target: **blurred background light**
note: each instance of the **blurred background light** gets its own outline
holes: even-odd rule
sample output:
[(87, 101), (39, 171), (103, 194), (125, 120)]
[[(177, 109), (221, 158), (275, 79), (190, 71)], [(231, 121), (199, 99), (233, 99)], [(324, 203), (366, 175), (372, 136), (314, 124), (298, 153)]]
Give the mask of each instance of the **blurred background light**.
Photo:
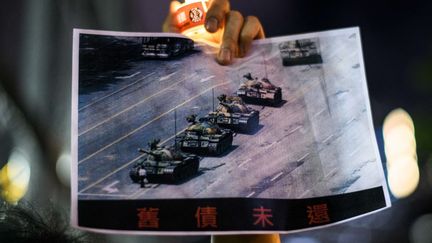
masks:
[(402, 198), (406, 197), (410, 195), (414, 192), (418, 185), (419, 181), (419, 169), (417, 165), (417, 161), (412, 158), (406, 157), (397, 160), (392, 163), (388, 168), (388, 181), (390, 189), (393, 195), (398, 198)]
[(419, 183), (420, 177), (419, 169), (417, 161), (416, 145), (414, 124), (412, 119), (406, 111), (400, 108), (398, 108), (388, 114), (384, 121), (383, 130), (384, 144), (388, 170), (388, 184), (393, 195), (397, 198), (402, 198), (407, 197), (415, 191)]
[(414, 125), (413, 121), (411, 117), (405, 110), (401, 108), (398, 108), (393, 110), (385, 117), (384, 124), (383, 130), (384, 128), (384, 134), (388, 134), (391, 130), (395, 128), (395, 127), (406, 126), (414, 133)]
[(416, 156), (416, 143), (415, 139), (414, 134), (406, 125), (402, 124), (402, 125), (394, 127), (386, 133), (384, 137), (385, 143), (385, 149), (387, 160), (391, 164), (392, 160), (404, 155), (411, 155)]
[(432, 214), (426, 214), (421, 216), (413, 223), (413, 224), (410, 230), (410, 239), (412, 243), (428, 243), (432, 242)]
[(70, 183), (71, 177), (70, 172), (71, 174), (71, 167), (70, 169), (71, 163), (71, 157), (69, 153), (65, 152), (61, 154), (57, 160), (56, 165), (56, 173), (59, 180), (64, 186), (69, 187), (70, 187)]
[(28, 160), (24, 153), (19, 149), (15, 148), (12, 152), (10, 156), (7, 164), (1, 169), (0, 174), (0, 184), (2, 188), (1, 197), (6, 201), (10, 203), (17, 203), (26, 194), (29, 184), (30, 177), (31, 171), (30, 165)]

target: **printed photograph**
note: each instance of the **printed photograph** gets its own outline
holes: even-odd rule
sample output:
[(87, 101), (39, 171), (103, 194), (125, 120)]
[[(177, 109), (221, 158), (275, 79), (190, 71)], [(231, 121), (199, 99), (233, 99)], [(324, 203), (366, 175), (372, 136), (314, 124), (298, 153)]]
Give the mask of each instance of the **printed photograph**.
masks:
[(372, 125), (358, 31), (354, 29), (336, 34), (296, 38), (284, 37), (256, 42), (248, 56), (227, 67), (218, 65), (214, 60), (215, 49), (176, 35), (171, 36), (106, 34), (83, 32), (79, 34), (79, 51), (76, 94), (78, 103), (75, 113), (77, 120), (77, 167), (76, 175), (78, 200), (130, 200), (153, 199), (220, 198), (298, 199), (342, 194), (382, 186), (383, 176)]

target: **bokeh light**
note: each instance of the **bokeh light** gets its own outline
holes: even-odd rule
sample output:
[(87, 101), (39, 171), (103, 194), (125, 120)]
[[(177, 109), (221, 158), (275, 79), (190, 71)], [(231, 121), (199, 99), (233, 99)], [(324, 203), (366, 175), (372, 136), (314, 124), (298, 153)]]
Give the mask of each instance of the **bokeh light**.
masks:
[(6, 201), (10, 203), (16, 203), (22, 198), (23, 198), (27, 191), (29, 183), (31, 171), (30, 164), (26, 156), (21, 150), (16, 148), (12, 152), (10, 156), (7, 164), (1, 169), (0, 174), (0, 185), (2, 189), (1, 194), (2, 198)]
[(388, 173), (388, 181), (390, 190), (395, 197), (402, 198), (409, 196), (416, 190), (420, 179), (420, 175), (417, 160), (415, 132), (413, 120), (407, 112), (399, 108), (389, 113), (385, 119), (383, 127), (383, 133), (385, 148), (385, 153), (387, 161)]
[(390, 164), (394, 159), (396, 159), (401, 156), (407, 155), (411, 155), (416, 156), (416, 143), (415, 139), (414, 134), (410, 128), (404, 124), (399, 125), (401, 126), (396, 126), (391, 129), (386, 133), (384, 138), (385, 142), (385, 151), (387, 160)]
[(69, 153), (65, 152), (61, 154), (57, 160), (56, 165), (56, 173), (59, 180), (64, 186), (69, 187), (70, 187), (70, 183), (71, 177), (70, 172), (71, 174), (71, 167), (70, 169), (71, 163), (71, 157)]
[(386, 117), (384, 121), (384, 125), (383, 129), (384, 131), (384, 135), (390, 133), (395, 127), (406, 126), (414, 133), (414, 124), (412, 119), (408, 113), (403, 109), (401, 108), (397, 108), (389, 113)]
[(398, 198), (403, 198), (408, 196), (412, 194), (416, 189), (419, 182), (419, 170), (417, 162), (414, 158), (408, 157), (401, 157), (391, 163), (388, 168), (388, 180), (390, 189), (393, 195)]
[(410, 238), (411, 242), (416, 243), (428, 243), (432, 242), (432, 214), (427, 214), (419, 217), (414, 223), (411, 228), (410, 233)]

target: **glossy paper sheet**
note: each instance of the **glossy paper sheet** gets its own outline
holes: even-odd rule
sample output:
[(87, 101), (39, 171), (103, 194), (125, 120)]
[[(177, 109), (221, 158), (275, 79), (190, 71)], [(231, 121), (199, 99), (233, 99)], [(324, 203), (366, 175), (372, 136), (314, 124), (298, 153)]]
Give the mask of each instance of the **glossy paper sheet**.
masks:
[(266, 39), (255, 42), (248, 56), (229, 66), (219, 66), (213, 58), (217, 50), (203, 44), (194, 43), (180, 35), (156, 33), (135, 33), (74, 30), (72, 109), (72, 224), (77, 227), (106, 232), (141, 234), (225, 234), (283, 232), (315, 228), (344, 221), (391, 206), (373, 128), (358, 28), (338, 30)]

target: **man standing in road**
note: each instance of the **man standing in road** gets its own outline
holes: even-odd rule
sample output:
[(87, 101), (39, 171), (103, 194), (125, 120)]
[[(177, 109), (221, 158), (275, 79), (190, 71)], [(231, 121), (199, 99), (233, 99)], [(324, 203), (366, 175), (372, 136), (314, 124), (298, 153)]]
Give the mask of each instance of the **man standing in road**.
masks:
[(145, 169), (144, 170), (144, 166), (141, 166), (138, 171), (138, 173), (140, 185), (141, 188), (145, 188), (145, 182), (147, 179), (146, 180), (147, 174), (147, 173)]

